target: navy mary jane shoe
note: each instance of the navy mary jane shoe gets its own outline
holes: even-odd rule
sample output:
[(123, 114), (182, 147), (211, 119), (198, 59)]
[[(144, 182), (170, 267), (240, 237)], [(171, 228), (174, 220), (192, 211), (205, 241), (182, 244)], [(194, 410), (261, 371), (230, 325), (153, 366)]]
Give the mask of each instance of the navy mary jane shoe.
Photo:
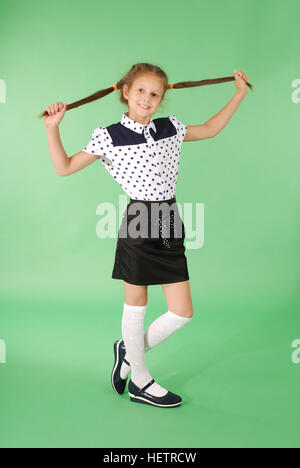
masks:
[(114, 364), (111, 376), (111, 380), (112, 386), (116, 393), (120, 394), (124, 393), (125, 388), (128, 377), (125, 379), (120, 378), (120, 372), (123, 361), (130, 366), (129, 362), (124, 358), (126, 351), (125, 346), (123, 340), (118, 340), (114, 342)]
[(149, 382), (142, 388), (137, 387), (130, 378), (128, 385), (128, 392), (130, 396), (130, 400), (136, 402), (162, 407), (173, 407), (178, 406), (183, 402), (180, 396), (169, 391), (166, 395), (159, 397), (152, 395), (145, 390), (156, 381), (153, 379)]

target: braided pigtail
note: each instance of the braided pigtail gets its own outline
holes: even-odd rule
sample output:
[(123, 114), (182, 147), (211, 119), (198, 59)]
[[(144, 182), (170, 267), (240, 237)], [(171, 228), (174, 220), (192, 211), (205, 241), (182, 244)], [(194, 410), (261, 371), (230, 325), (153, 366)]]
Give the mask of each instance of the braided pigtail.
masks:
[[(171, 85), (170, 83), (169, 87), (172, 88), (178, 89), (181, 88), (193, 87), (212, 84), (216, 84), (225, 82), (234, 81), (236, 77), (232, 76), (231, 76), (226, 77), (213, 79), (207, 79), (199, 81), (189, 81), (179, 82)], [(247, 85), (252, 91), (253, 89), (253, 85), (248, 82), (247, 81)]]
[[(127, 104), (127, 100), (123, 94), (123, 86), (127, 85), (129, 89), (137, 76), (145, 73), (154, 73), (162, 79), (164, 90), (161, 101), (162, 101), (166, 91), (169, 89), (176, 89), (200, 86), (212, 84), (216, 84), (235, 80), (235, 76), (230, 76), (221, 78), (200, 80), (201, 81), (184, 81), (173, 84), (169, 83), (167, 75), (160, 67), (147, 63), (137, 63), (131, 67), (131, 69), (124, 75), (122, 79), (112, 86), (98, 91), (85, 98), (66, 105), (66, 110), (72, 109), (99, 99), (107, 95), (116, 90), (120, 90), (120, 102), (126, 104)], [(45, 110), (37, 117), (42, 118), (48, 113)], [(253, 91), (253, 85), (247, 82), (247, 86)]]

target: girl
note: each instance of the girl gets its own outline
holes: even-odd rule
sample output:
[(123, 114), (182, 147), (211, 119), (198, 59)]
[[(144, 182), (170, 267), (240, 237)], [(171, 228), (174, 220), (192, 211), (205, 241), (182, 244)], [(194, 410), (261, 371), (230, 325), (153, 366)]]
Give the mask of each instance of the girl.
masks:
[[(192, 320), (193, 312), (190, 285), (184, 244), (185, 230), (179, 213), (175, 196), (181, 142), (212, 138), (224, 128), (252, 86), (248, 81), (248, 77), (242, 70), (234, 70), (234, 76), (216, 79), (168, 84), (168, 77), (162, 69), (149, 63), (138, 63), (133, 66), (117, 84), (69, 105), (58, 101), (46, 107), (43, 114), (51, 157), (58, 175), (65, 176), (81, 170), (98, 159), (131, 198), (125, 210), (119, 232), (112, 278), (124, 280), (124, 295), (122, 325), (123, 340), (114, 341), (114, 364), (111, 376), (112, 387), (119, 395), (124, 392), (129, 372), (131, 376), (128, 385), (130, 400), (162, 407), (173, 407), (182, 404), (181, 397), (160, 386), (152, 377), (145, 363), (145, 353)], [(183, 125), (174, 114), (163, 118), (152, 118), (162, 102), (167, 89), (172, 89), (233, 81), (237, 91), (223, 109), (202, 125)], [(128, 111), (123, 114), (120, 122), (104, 127), (100, 126), (95, 129), (90, 140), (83, 150), (68, 158), (61, 141), (58, 126), (67, 110), (102, 97), (115, 90), (120, 90), (120, 101), (128, 106)], [(144, 320), (147, 304), (147, 287), (152, 284), (161, 284), (165, 295), (168, 310), (154, 321), (144, 333)], [(143, 214), (142, 219), (138, 218), (140, 229), (137, 237), (132, 234), (137, 219), (134, 215), (138, 209)], [(158, 228), (158, 236), (153, 235), (153, 228)], [(161, 211), (167, 212), (166, 217)]]

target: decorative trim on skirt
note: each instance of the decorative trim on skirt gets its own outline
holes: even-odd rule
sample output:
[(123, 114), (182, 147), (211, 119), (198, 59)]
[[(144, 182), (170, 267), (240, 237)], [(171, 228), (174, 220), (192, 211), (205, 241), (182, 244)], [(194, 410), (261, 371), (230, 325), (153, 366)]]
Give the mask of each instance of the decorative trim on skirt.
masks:
[(112, 278), (117, 279), (122, 279), (129, 283), (137, 285), (145, 285), (164, 284), (189, 280), (189, 276), (184, 244), (185, 234), (185, 228), (179, 213), (176, 198), (174, 197), (168, 200), (150, 201), (131, 199), (124, 212), (118, 235)]

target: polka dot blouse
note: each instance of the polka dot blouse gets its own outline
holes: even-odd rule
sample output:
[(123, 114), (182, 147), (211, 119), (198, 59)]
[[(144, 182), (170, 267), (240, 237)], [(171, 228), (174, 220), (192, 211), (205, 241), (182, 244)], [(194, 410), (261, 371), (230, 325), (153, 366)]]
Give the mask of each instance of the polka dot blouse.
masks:
[(93, 131), (91, 139), (83, 151), (91, 154), (98, 155), (101, 162), (128, 196), (133, 199), (150, 201), (167, 200), (174, 197), (178, 173), (181, 146), (186, 132), (187, 126), (180, 122), (175, 115), (153, 119), (146, 125), (141, 124), (128, 117), (127, 113), (123, 113), (121, 121), (106, 127), (98, 127)]

